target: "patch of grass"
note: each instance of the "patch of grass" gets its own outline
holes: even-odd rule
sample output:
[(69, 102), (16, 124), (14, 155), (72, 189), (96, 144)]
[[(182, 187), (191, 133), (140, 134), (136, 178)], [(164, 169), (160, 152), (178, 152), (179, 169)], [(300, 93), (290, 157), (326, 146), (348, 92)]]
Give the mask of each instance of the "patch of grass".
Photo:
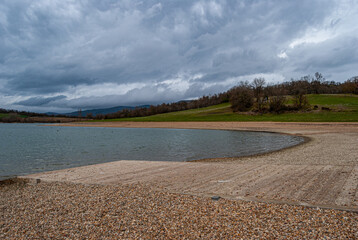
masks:
[(5, 117), (11, 117), (11, 116), (23, 118), (27, 118), (29, 116), (23, 115), (22, 115), (11, 113), (0, 113), (0, 119), (1, 119)]
[(319, 111), (297, 112), (291, 112), (280, 114), (273, 114), (269, 113), (265, 114), (259, 114), (255, 115), (243, 113), (234, 113), (231, 109), (229, 103), (221, 104), (204, 108), (161, 114), (146, 117), (114, 119), (104, 120), (102, 121), (131, 121), (138, 122), (142, 121), (153, 122), (170, 121), (168, 122), (189, 121), (264, 121), (287, 122), (358, 122), (358, 96), (352, 95), (308, 95), (309, 102), (312, 106), (316, 105), (320, 107), (322, 106), (329, 107), (333, 111)]
[(354, 110), (358, 110), (358, 95), (345, 95), (343, 94), (333, 95), (326, 94), (328, 95), (316, 95), (310, 94), (312, 95), (308, 95), (308, 100), (311, 105), (319, 105), (328, 107), (332, 107), (343, 106), (349, 109)]

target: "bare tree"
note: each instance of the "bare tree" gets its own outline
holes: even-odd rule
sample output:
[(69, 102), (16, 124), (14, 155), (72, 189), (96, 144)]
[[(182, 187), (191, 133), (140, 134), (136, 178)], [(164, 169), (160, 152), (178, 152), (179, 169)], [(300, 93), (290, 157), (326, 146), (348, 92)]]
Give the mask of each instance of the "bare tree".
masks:
[(298, 109), (299, 110), (303, 109), (307, 109), (310, 106), (307, 98), (303, 91), (298, 91), (294, 96), (294, 107)]
[(253, 95), (252, 90), (248, 82), (241, 82), (240, 81), (239, 86), (233, 88), (229, 91), (231, 96), (230, 98), (231, 108), (232, 108), (234, 112), (242, 111), (246, 111), (250, 109), (253, 105)]
[(252, 83), (254, 92), (254, 96), (256, 99), (256, 103), (258, 111), (260, 111), (260, 113), (263, 109), (264, 99), (264, 86), (266, 82), (264, 78), (255, 78)]
[(315, 74), (315, 78), (313, 78), (311, 82), (312, 90), (314, 94), (318, 94), (322, 92), (321, 91), (322, 84), (325, 80), (325, 79), (321, 73), (317, 72)]
[(286, 104), (285, 106), (286, 100), (285, 93), (285, 89), (281, 88), (275, 88), (277, 89), (272, 89), (271, 95), (269, 99), (269, 111), (272, 112), (279, 113), (283, 112), (286, 108)]
[(358, 94), (358, 76), (356, 76), (351, 78), (342, 84), (341, 85), (341, 92), (348, 93)]
[(87, 113), (86, 116), (86, 118), (91, 119), (95, 118), (93, 117), (93, 113)]

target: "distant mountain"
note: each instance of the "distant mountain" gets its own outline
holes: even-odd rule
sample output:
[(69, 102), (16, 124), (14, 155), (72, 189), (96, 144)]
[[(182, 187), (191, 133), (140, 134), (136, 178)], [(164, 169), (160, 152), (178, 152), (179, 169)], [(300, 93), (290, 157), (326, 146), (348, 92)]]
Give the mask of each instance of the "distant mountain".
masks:
[(45, 112), (47, 113), (43, 113), (50, 116), (55, 115), (53, 116), (61, 115), (62, 115), (62, 114), (54, 112)]
[[(95, 116), (99, 114), (105, 114), (114, 113), (120, 111), (124, 109), (132, 110), (136, 108), (148, 108), (151, 106), (149, 105), (143, 105), (134, 107), (128, 106), (120, 106), (109, 108), (100, 109), (82, 110), (81, 113), (82, 117), (84, 117), (88, 114), (93, 114), (91, 115)], [(59, 115), (74, 116), (78, 117), (78, 111), (74, 111), (76, 112), (64, 113), (62, 114), (50, 112), (46, 113), (48, 115)]]

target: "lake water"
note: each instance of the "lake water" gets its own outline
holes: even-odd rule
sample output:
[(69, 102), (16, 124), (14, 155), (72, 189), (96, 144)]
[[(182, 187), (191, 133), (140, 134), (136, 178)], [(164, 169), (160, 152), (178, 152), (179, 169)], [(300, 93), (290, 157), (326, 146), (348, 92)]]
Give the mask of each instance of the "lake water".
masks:
[(212, 130), (159, 129), (127, 128), (97, 128), (75, 127), (41, 126), (34, 124), (0, 124), (0, 179), (21, 175), (93, 164), (121, 160), (175, 161), (187, 161), (199, 159), (221, 157), (233, 157), (267, 152), (295, 145), (302, 142), (303, 138), (292, 136), (270, 133)]

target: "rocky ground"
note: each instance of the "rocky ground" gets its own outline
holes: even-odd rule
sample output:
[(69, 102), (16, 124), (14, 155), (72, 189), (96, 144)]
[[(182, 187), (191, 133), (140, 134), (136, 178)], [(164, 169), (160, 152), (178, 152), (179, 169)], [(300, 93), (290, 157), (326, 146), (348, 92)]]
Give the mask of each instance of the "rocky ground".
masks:
[(21, 182), (0, 185), (0, 239), (200, 239), (255, 239), (259, 238), (292, 239), (311, 239), (315, 238), (338, 239), (358, 239), (358, 213), (335, 210), (326, 210), (281, 204), (272, 204), (242, 201), (235, 201), (222, 199), (215, 201), (210, 198), (205, 198), (157, 191), (142, 185), (90, 185), (66, 183), (44, 183), (32, 184)]

